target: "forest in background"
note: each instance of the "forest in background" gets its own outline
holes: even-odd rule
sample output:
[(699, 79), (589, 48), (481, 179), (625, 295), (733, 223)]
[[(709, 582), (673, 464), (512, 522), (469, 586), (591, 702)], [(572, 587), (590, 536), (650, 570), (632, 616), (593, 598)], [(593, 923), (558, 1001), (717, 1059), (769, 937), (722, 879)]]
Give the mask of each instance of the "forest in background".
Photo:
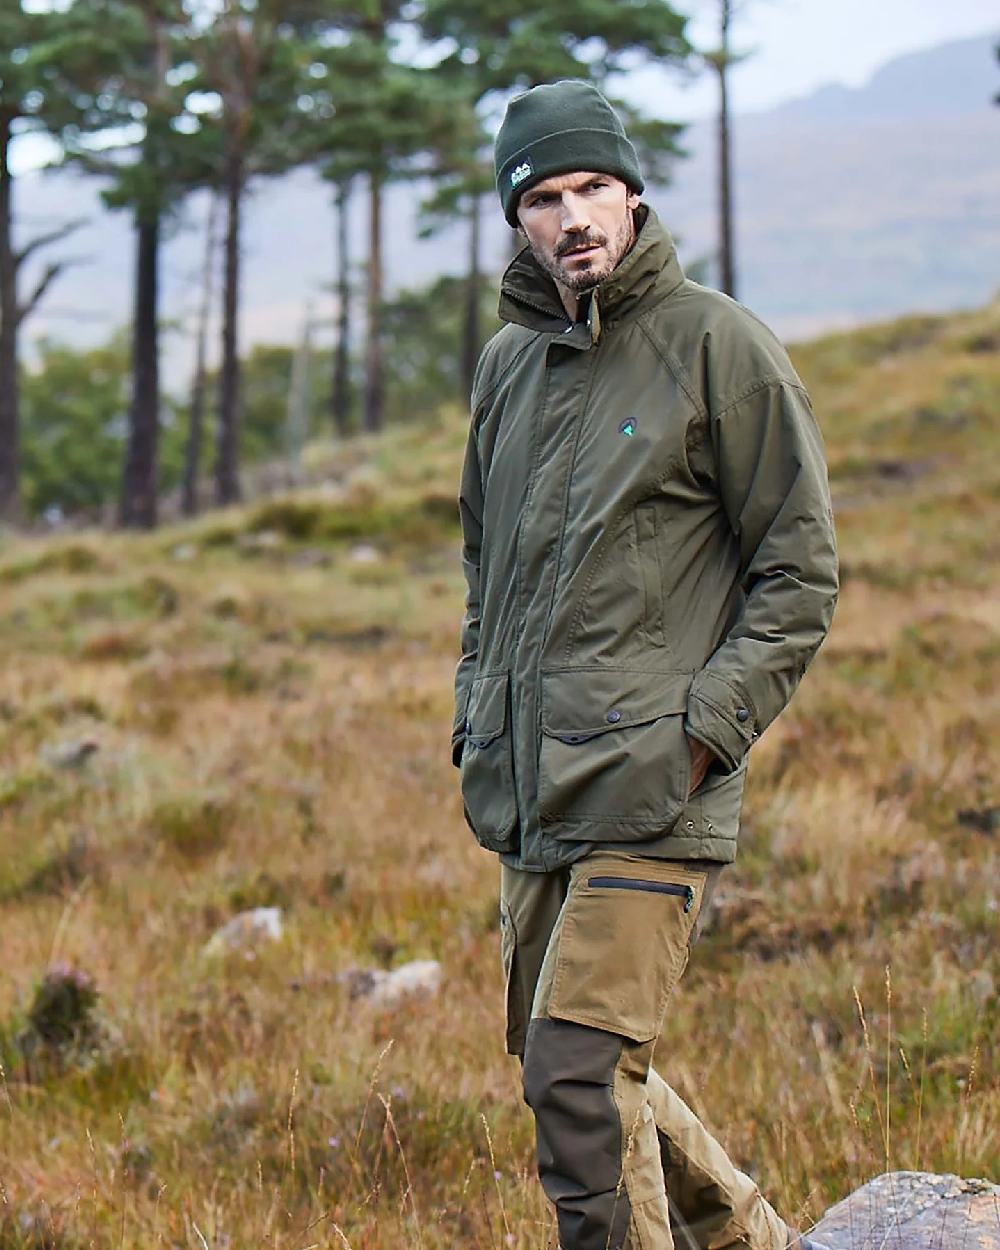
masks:
[[(176, 482), (187, 514), (198, 510), (198, 484), (209, 460), (213, 503), (229, 504), (242, 497), (240, 463), (262, 451), (254, 385), (261, 361), (244, 360), (240, 349), (241, 227), (247, 196), (255, 181), (309, 166), (330, 183), (341, 244), (336, 276), (338, 327), (324, 395), (331, 427), (340, 435), (381, 430), (391, 413), (393, 387), (409, 386), (408, 336), (430, 319), (423, 358), (439, 357), (433, 403), (466, 395), (485, 331), (480, 219), (484, 197), (493, 194), (490, 131), (511, 92), (560, 77), (585, 77), (612, 91), (616, 74), (645, 63), (688, 73), (696, 64), (716, 71), (724, 94), (730, 0), (719, 0), (719, 48), (695, 50), (685, 36), (685, 16), (663, 0), (529, 6), (510, 0), (482, 8), (457, 0), (129, 0), (20, 0), (0, 16), (0, 516), (12, 522), (48, 510), (51, 518), (81, 505), (67, 474), (60, 495), (52, 489), (54, 465), (89, 461), (98, 447), (103, 465), (89, 465), (79, 492), (106, 507), (111, 489), (106, 452), (118, 441), (117, 520), (126, 527), (154, 526), (161, 490)], [(134, 224), (134, 314), (127, 338), (82, 355), (44, 344), (38, 376), (21, 379), (18, 333), (72, 257), (49, 262), (31, 292), (20, 290), (18, 278), (28, 258), (64, 246), (76, 227), (71, 219), (17, 246), (16, 182), (9, 169), (10, 143), (30, 130), (55, 138), (64, 162), (101, 182), (105, 204), (128, 215)], [(216, 207), (208, 222), (195, 373), (186, 403), (164, 402), (159, 376), (159, 263), (164, 236), (189, 195), (207, 190)], [(386, 301), (383, 288), (384, 193), (391, 181), (416, 179), (427, 189), (422, 219), (426, 231), (459, 218), (468, 236), (465, 281)], [(650, 182), (664, 181), (679, 151), (678, 126), (617, 101)], [(355, 184), (365, 189), (368, 225), (361, 328), (351, 325), (345, 206)], [(311, 401), (292, 378), (293, 396), (263, 424), (287, 418), (293, 441), (311, 428)], [(212, 299), (222, 308), (218, 369), (209, 377), (205, 333)], [(48, 401), (61, 369), (84, 383), (77, 413), (75, 393)], [(125, 390), (114, 398), (110, 375), (128, 358)], [(85, 445), (65, 426), (69, 417), (97, 436)], [(219, 291), (212, 290), (216, 236), (221, 253)], [(441, 322), (451, 319), (451, 337), (435, 341)]]

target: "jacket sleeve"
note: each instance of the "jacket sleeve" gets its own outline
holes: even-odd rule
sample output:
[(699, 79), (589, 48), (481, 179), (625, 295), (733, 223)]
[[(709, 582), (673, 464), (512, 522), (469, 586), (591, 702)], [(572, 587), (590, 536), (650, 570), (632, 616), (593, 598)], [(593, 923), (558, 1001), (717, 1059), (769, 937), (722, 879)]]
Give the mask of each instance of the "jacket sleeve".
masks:
[(837, 554), (823, 443), (805, 391), (793, 382), (778, 380), (765, 383), (712, 416), (711, 426), (722, 506), (739, 546), (742, 608), (724, 639), (692, 682), (684, 725), (690, 735), (708, 745), (730, 772), (739, 766), (750, 745), (785, 706), (829, 628), (838, 592)]
[(480, 626), (480, 555), (482, 543), (483, 492), (480, 460), (476, 435), (476, 423), (474, 419), (470, 427), (461, 480), (459, 502), (462, 537), (462, 562), (466, 585), (465, 611), (460, 634), (461, 657), (457, 666), (455, 681), (455, 708), (452, 735), (452, 762), (459, 766), (464, 743), (466, 715), (469, 692), (477, 662)]

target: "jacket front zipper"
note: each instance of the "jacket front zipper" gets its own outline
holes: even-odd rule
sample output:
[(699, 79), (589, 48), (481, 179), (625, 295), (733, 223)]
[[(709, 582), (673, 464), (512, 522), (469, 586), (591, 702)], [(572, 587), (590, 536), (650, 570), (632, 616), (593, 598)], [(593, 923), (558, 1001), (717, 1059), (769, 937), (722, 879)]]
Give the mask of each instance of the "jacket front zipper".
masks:
[(587, 885), (592, 888), (611, 888), (659, 893), (677, 896), (685, 899), (684, 911), (689, 913), (694, 903), (695, 893), (693, 886), (627, 878), (602, 876), (588, 878)]

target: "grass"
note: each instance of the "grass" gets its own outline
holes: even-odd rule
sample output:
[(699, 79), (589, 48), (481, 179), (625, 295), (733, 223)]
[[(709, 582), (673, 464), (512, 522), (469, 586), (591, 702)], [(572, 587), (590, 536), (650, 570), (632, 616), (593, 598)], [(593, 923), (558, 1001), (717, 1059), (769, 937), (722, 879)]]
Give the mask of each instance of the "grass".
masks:
[[(533, 1176), (533, 1137), (514, 1062), (502, 1055), (495, 863), (467, 835), (449, 755), (451, 688), (462, 594), (452, 500), (465, 426), (457, 416), (347, 450), (335, 492), (309, 491), (143, 537), (88, 533), (0, 549), (0, 849), (0, 1249), (171, 1247), (530, 1250), (554, 1244), (554, 1223)], [(674, 999), (658, 1065), (790, 1220), (809, 1225), (832, 1202), (886, 1167), (1000, 1174), (1000, 983), (996, 757), (998, 625), (996, 566), (1000, 308), (945, 318), (916, 318), (805, 344), (794, 352), (827, 437), (846, 580), (833, 631), (791, 706), (755, 747), (739, 861), (724, 877), (714, 917)], [(27, 1061), (22, 1034), (53, 966), (82, 971), (97, 992), (95, 1043), (50, 1062)], [(351, 996), (339, 972), (427, 957), (442, 960), (446, 978), (440, 995), (383, 1012)], [(281, 906), (286, 936), (253, 952), (205, 958), (203, 944), (230, 915), (250, 906)], [(76, 767), (56, 767), (51, 747), (92, 739), (98, 748)]]

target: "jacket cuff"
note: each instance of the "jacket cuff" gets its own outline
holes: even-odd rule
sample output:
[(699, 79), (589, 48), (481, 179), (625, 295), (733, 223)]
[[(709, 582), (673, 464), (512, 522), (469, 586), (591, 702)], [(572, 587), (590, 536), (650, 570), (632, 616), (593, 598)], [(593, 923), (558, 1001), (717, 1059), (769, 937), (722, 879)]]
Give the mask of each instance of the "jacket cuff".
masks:
[(729, 772), (738, 768), (751, 744), (759, 735), (756, 715), (752, 702), (725, 678), (704, 669), (695, 678), (689, 695), (685, 719), (685, 730), (713, 750)]

